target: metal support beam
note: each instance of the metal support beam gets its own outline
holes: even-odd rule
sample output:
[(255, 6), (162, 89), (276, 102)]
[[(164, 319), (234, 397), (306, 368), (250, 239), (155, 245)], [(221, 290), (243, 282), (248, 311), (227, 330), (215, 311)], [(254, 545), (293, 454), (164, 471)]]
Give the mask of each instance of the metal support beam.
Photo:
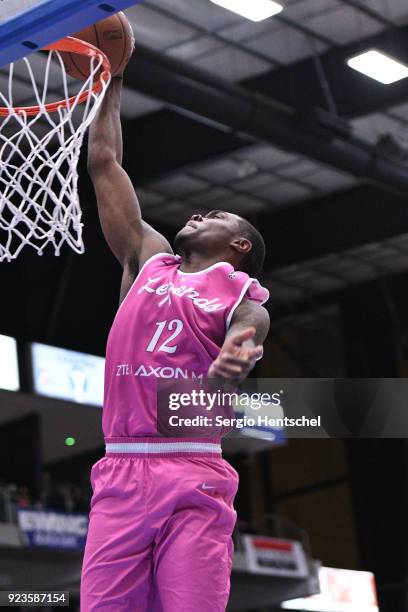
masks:
[(340, 192), (309, 202), (306, 208), (303, 203), (259, 217), (260, 227), (273, 227), (273, 238), (268, 246), (265, 269), (270, 271), (301, 262), (322, 257), (332, 253), (342, 253), (366, 244), (381, 242), (408, 232), (408, 216), (406, 200), (370, 186), (361, 186), (344, 192)]
[[(406, 82), (402, 80), (386, 86), (347, 67), (346, 60), (365, 49), (375, 48), (392, 55), (404, 63), (408, 62), (408, 51), (406, 43), (408, 32), (407, 24), (393, 28), (389, 27), (374, 35), (343, 45), (336, 46), (318, 55), (340, 115), (347, 118), (356, 118), (386, 109), (406, 102)], [(247, 88), (273, 98), (297, 108), (306, 108), (310, 106), (325, 106), (325, 100), (319, 82), (319, 76), (316, 70), (314, 55), (282, 67), (245, 79), (244, 84)], [(352, 1), (354, 5), (356, 0), (348, 0), (348, 4)], [(367, 10), (371, 11), (367, 3), (365, 3)]]
[(291, 150), (359, 177), (367, 178), (390, 191), (404, 196), (408, 195), (408, 169), (383, 157), (371, 146), (357, 139), (337, 137), (325, 128), (306, 128), (299, 120), (295, 111), (291, 108), (199, 69), (193, 66), (140, 45), (136, 45), (134, 57), (127, 70), (127, 84), (142, 92), (184, 109), (196, 115), (219, 124), (235, 133), (251, 136), (263, 141), (267, 141), (287, 150)]

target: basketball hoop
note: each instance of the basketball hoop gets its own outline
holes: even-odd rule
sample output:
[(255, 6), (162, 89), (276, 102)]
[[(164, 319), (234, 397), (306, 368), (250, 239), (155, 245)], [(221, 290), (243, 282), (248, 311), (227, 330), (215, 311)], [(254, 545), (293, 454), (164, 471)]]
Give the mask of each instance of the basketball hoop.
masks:
[[(97, 113), (110, 81), (110, 64), (106, 55), (92, 45), (71, 37), (67, 37), (44, 48), (48, 53), (41, 75), (35, 76), (32, 55), (19, 62), (19, 73), (17, 77), (15, 64), (9, 65), (7, 94), (0, 92), (0, 152), (0, 262), (15, 259), (25, 245), (31, 245), (40, 256), (49, 244), (53, 245), (55, 255), (59, 255), (64, 241), (77, 253), (83, 253), (81, 210), (79, 203), (77, 166), (83, 139), (87, 129)], [(60, 52), (68, 52), (90, 57), (90, 75), (82, 82), (69, 80)], [(33, 89), (33, 106), (18, 106), (14, 104), (17, 86), (21, 87), (21, 82)], [(58, 101), (48, 101), (54, 94), (53, 89), (64, 94)], [(73, 94), (71, 89), (75, 85), (80, 89)]]

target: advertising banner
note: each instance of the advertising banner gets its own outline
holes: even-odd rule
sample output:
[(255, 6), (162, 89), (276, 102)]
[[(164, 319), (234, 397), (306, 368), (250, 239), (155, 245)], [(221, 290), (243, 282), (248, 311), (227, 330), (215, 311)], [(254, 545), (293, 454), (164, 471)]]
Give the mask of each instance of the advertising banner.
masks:
[(251, 572), (259, 574), (266, 574), (274, 576), (300, 578), (308, 576), (308, 569), (306, 557), (301, 543), (297, 541), (260, 536), (244, 535), (243, 537), (247, 566)]
[(58, 549), (80, 550), (84, 549), (88, 526), (88, 515), (84, 513), (68, 513), (51, 510), (42, 510), (31, 508), (17, 508), (18, 523), (25, 545), (31, 547), (44, 547)]
[(86, 404), (101, 406), (103, 402), (104, 368), (105, 358), (37, 343), (33, 343), (31, 347), (32, 369), (34, 391), (39, 394), (60, 399)]

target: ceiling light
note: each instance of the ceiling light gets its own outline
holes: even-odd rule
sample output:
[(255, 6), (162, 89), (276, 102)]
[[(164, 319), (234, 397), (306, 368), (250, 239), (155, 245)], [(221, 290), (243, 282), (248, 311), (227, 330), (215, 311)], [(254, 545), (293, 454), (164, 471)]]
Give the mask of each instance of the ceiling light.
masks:
[(246, 18), (256, 22), (264, 20), (281, 12), (284, 9), (282, 5), (272, 0), (210, 0), (214, 3), (226, 9), (236, 13)]
[(370, 50), (350, 58), (347, 62), (348, 66), (384, 84), (390, 84), (408, 77), (408, 66), (381, 52), (376, 50)]

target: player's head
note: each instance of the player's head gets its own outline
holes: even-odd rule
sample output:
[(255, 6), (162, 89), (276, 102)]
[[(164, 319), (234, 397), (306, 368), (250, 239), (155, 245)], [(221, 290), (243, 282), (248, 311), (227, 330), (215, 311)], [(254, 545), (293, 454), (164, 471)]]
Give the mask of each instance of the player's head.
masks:
[(178, 233), (175, 240), (175, 246), (178, 252), (188, 255), (194, 252), (199, 252), (212, 258), (216, 256), (219, 261), (227, 261), (233, 264), (236, 269), (246, 272), (251, 276), (258, 276), (262, 269), (265, 257), (265, 244), (261, 235), (253, 225), (238, 215), (219, 210), (214, 210), (205, 215), (197, 214), (193, 215), (187, 223)]

